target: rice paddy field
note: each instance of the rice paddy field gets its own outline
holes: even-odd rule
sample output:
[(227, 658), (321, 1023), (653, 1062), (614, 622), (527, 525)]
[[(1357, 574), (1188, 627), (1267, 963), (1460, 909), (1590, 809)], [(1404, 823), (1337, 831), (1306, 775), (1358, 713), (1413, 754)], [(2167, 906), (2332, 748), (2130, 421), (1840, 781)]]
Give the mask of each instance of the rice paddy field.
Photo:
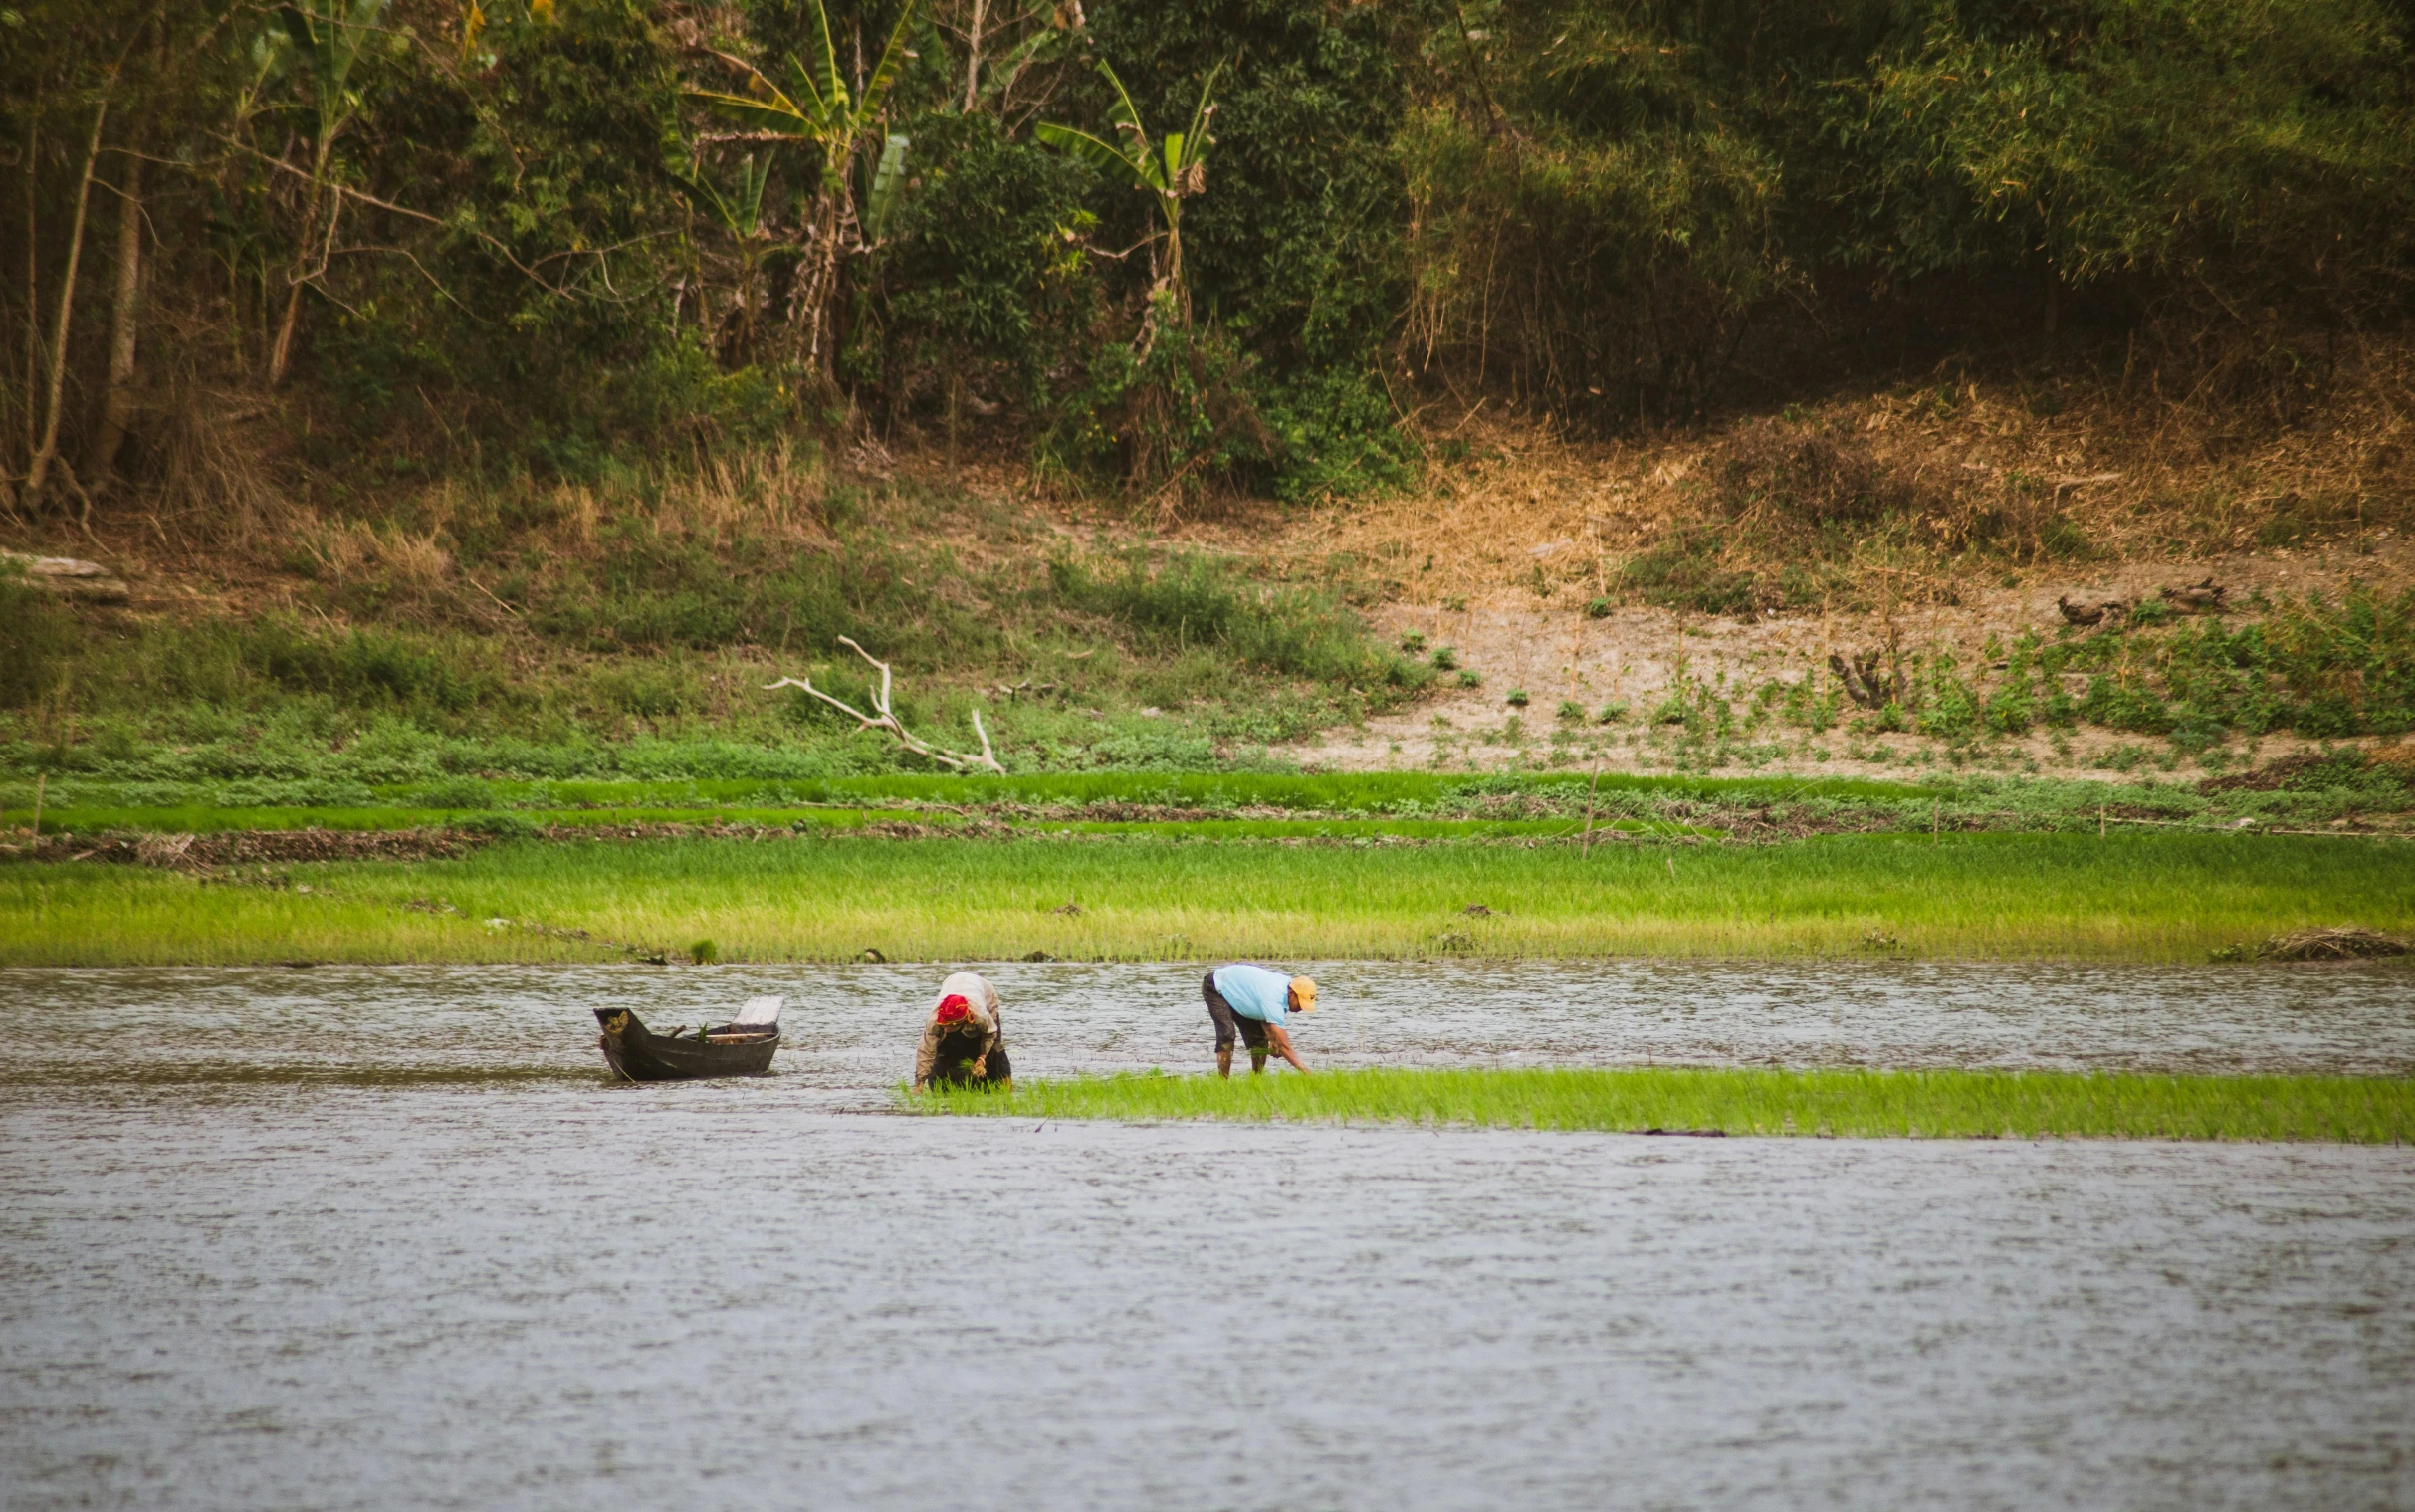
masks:
[(0, 867), (0, 965), (223, 965), (297, 961), (378, 963), (581, 960), (891, 961), (1679, 956), (2187, 961), (2299, 927), (2352, 925), (2395, 934), (2415, 925), (2415, 854), (2399, 842), (2279, 835), (2115, 834), (1843, 835), (1751, 846), (1619, 837), (1594, 843), (1418, 843), (1395, 836), (1249, 841), (1069, 833), (1012, 840), (863, 838), (810, 832), (760, 838), (499, 843), (457, 859), (229, 866), (200, 875), (91, 862)]
[(1866, 1138), (2104, 1138), (2404, 1144), (2415, 1135), (2415, 1080), (2334, 1076), (2186, 1076), (1970, 1071), (1795, 1070), (1744, 1068), (1501, 1069), (1352, 1069), (1311, 1075), (1204, 1076), (1120, 1075), (1019, 1083), (1010, 1090), (939, 1090), (909, 1101), (927, 1112), (1031, 1119), (1206, 1120), (1318, 1124), (1403, 1124), (1574, 1131)]

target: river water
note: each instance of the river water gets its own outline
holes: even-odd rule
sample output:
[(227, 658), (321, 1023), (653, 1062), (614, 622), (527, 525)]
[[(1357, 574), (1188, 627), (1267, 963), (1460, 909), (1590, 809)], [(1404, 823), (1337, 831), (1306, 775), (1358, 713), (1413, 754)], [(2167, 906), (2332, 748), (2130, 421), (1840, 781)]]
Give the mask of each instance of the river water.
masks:
[[(310, 971), (0, 972), (0, 1505), (13, 1507), (1009, 1507), (1325, 1508), (1866, 1506), (2397, 1507), (2415, 1506), (2415, 1160), (2406, 1149), (1997, 1142), (1695, 1141), (1502, 1131), (1081, 1125), (883, 1117), (937, 972), (927, 969), (318, 969)], [(2393, 968), (2182, 970), (1870, 965), (1325, 966), (1326, 1009), (1295, 1033), (1312, 1063), (1764, 1063), (2339, 1070), (2405, 1076), (2415, 1065), (2415, 978)], [(1019, 1075), (1206, 1061), (1197, 972), (1182, 967), (997, 967)], [(589, 1007), (626, 1004), (661, 1026), (704, 1018), (759, 990), (788, 993), (791, 1048), (764, 1080), (631, 1089), (602, 1082)]]

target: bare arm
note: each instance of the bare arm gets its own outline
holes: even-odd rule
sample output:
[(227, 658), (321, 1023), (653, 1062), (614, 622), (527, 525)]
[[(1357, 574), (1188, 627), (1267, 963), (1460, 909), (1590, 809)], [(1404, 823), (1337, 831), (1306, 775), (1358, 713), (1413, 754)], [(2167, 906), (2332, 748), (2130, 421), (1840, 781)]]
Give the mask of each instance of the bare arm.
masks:
[(1300, 1059), (1293, 1048), (1286, 1029), (1282, 1026), (1269, 1023), (1266, 1028), (1270, 1044), (1295, 1070), (1303, 1074), (1308, 1074), (1309, 1070)]
[(988, 1012), (989, 1024), (981, 1054), (976, 1063), (975, 1076), (987, 1080), (989, 1057), (1002, 1042), (1002, 1002), (994, 986), (984, 977), (985, 1005)]

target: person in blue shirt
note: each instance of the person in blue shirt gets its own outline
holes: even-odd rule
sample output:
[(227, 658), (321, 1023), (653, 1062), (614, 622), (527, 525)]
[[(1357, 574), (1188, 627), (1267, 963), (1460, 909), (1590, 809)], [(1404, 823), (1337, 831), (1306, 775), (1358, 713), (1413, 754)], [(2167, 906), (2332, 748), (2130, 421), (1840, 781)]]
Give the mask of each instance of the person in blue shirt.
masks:
[(1270, 1047), (1299, 1072), (1308, 1072), (1292, 1046), (1284, 1022), (1289, 1012), (1313, 1013), (1318, 986), (1310, 977), (1289, 975), (1254, 964), (1225, 965), (1207, 973), (1202, 989), (1214, 1029), (1218, 1075), (1229, 1078), (1236, 1037), (1248, 1046), (1253, 1073), (1264, 1073)]

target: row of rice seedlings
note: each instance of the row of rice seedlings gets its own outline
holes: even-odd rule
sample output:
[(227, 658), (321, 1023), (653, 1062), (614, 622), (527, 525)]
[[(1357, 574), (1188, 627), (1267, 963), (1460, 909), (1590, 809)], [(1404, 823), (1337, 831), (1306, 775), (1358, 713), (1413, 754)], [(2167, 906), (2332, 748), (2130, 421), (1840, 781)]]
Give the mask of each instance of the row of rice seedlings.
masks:
[[(876, 808), (625, 807), (461, 811), (402, 807), (134, 808), (98, 806), (50, 807), (40, 816), (44, 834), (188, 834), (311, 829), (361, 831), (444, 827), (519, 839), (549, 829), (558, 838), (575, 838), (579, 831), (634, 825), (713, 825), (798, 831), (847, 830), (906, 822), (941, 830), (1004, 822), (1021, 831), (1240, 840), (1364, 836), (1432, 840), (1578, 836), (1583, 827), (1577, 819), (1340, 817), (1154, 819), (1050, 819), (1009, 816), (1002, 821), (953, 810)], [(1708, 837), (1722, 833), (1711, 825), (1601, 815), (1592, 828), (1607, 834)], [(16, 827), (30, 830), (34, 817), (29, 807)], [(13, 816), (0, 809), (0, 829)]]
[[(459, 776), (420, 782), (368, 785), (330, 780), (159, 783), (72, 775), (52, 782), (51, 805), (64, 810), (157, 812), (141, 827), (160, 828), (178, 810), (216, 810), (229, 814), (299, 808), (328, 812), (398, 810), (436, 814), (507, 807), (532, 811), (592, 809), (794, 809), (800, 807), (938, 807), (1136, 805), (1213, 812), (1240, 809), (1442, 818), (1506, 799), (1533, 796), (1558, 811), (1575, 812), (1589, 799), (1629, 795), (1677, 801), (1792, 802), (1809, 800), (1925, 801), (1926, 788), (1857, 779), (1713, 778), (1605, 773), (1597, 783), (1581, 772), (1458, 775), (1423, 772), (1299, 774), (1262, 772), (1175, 773), (1131, 771), (995, 776), (898, 774), (823, 778), (788, 777), (510, 780)], [(0, 817), (33, 801), (31, 777), (0, 784)], [(727, 753), (699, 752), (708, 762)]]
[(2403, 1143), (2415, 1135), (2415, 1080), (2328, 1076), (2184, 1076), (2033, 1072), (1647, 1068), (1587, 1070), (1467, 1070), (1390, 1069), (1247, 1077), (1133, 1075), (1017, 1083), (1011, 1091), (945, 1090), (908, 1101), (931, 1112), (1060, 1119), (1168, 1119), (1402, 1124), (1614, 1132), (1684, 1131), (1746, 1136), (1821, 1135), (1854, 1138), (2089, 1138)]
[(212, 966), (299, 963), (487, 963), (612, 959), (616, 954), (562, 935), (486, 924), (487, 917), (404, 909), (384, 899), (350, 895), (312, 881), (324, 868), (242, 869), (206, 882), (183, 875), (91, 863), (0, 868), (0, 966)]

